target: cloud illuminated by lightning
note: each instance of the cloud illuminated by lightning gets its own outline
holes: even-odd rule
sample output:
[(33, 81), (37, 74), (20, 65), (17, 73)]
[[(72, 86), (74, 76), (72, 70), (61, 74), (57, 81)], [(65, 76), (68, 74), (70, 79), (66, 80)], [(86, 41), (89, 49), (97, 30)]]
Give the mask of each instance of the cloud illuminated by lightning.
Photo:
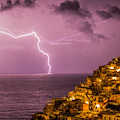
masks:
[[(39, 45), (41, 41), (36, 32), (33, 31), (34, 32), (28, 33), (28, 34), (24, 34), (24, 33), (22, 35), (19, 35), (19, 36), (12, 34), (10, 30), (0, 27), (1, 29), (3, 29), (3, 30), (0, 30), (0, 33), (3, 34), (10, 36), (14, 38), (17, 39), (18, 38), (26, 37), (26, 36), (34, 36), (35, 38), (37, 38), (38, 42), (37, 42), (37, 47), (38, 47), (38, 49), (43, 54), (46, 55), (48, 60), (47, 60), (47, 64), (49, 68), (49, 70), (48, 70), (48, 74), (50, 74), (51, 73), (50, 57), (49, 56), (48, 53), (44, 52), (43, 50), (41, 50)], [(3, 31), (3, 30), (5, 30)], [(6, 32), (5, 32), (6, 31)]]

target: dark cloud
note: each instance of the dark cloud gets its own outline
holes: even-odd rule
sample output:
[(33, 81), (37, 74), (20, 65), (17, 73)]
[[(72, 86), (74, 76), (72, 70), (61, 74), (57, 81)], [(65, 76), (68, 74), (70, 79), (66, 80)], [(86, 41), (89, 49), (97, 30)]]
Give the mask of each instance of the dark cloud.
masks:
[(103, 19), (107, 19), (112, 18), (112, 14), (108, 12), (104, 11), (96, 11), (97, 15), (103, 18)]
[(68, 10), (72, 10), (78, 12), (80, 8), (79, 2), (76, 0), (72, 1), (66, 1), (60, 4), (59, 10), (60, 9), (62, 11)]
[(116, 7), (118, 6), (112, 6), (114, 7), (111, 6), (110, 10), (108, 11), (114, 15), (116, 15), (120, 16), (120, 8)]
[(100, 40), (104, 40), (108, 39), (106, 36), (98, 33), (95, 33), (93, 29), (93, 24), (91, 24), (87, 21), (85, 21), (83, 27), (81, 27), (78, 29), (81, 33), (82, 32), (88, 36), (89, 38), (90, 39), (94, 42), (99, 42)]
[(91, 24), (87, 21), (85, 21), (82, 27), (79, 28), (79, 30), (83, 32), (88, 34), (92, 34), (93, 33), (92, 24)]
[(12, 6), (12, 1), (11, 0), (7, 0), (6, 5), (8, 6)]
[(34, 7), (35, 5), (35, 0), (24, 0), (23, 4), (22, 2), (21, 4), (20, 0), (15, 0), (14, 4), (13, 2), (12, 4), (12, 0), (7, 0), (6, 3), (6, 4), (1, 3), (1, 7), (0, 11), (10, 10), (11, 9), (16, 6), (27, 7)]
[(116, 6), (112, 6), (109, 4), (108, 3), (105, 7), (109, 8), (108, 9), (107, 11), (97, 11), (99, 10), (96, 11), (97, 15), (103, 18), (103, 19), (107, 19), (111, 18), (120, 20), (120, 8), (119, 8)]
[(7, 10), (12, 8), (13, 7), (12, 2), (11, 0), (7, 0), (6, 3), (6, 4), (5, 6), (2, 2), (1, 5), (1, 11)]
[(35, 0), (26, 0), (23, 2), (25, 7), (34, 7), (35, 4)]
[(104, 35), (97, 33), (95, 35), (94, 33), (94, 38), (98, 39), (99, 40), (107, 40), (108, 38)]
[(14, 4), (14, 6), (16, 6), (20, 5), (20, 1), (18, 0), (16, 0)]
[[(97, 41), (107, 39), (107, 37), (101, 34), (95, 32), (94, 29), (95, 24), (94, 24), (95, 22), (93, 17), (92, 16), (91, 12), (85, 9), (82, 9), (80, 6), (80, 2), (79, 4), (78, 0), (65, 0), (67, 1), (63, 2), (58, 6), (59, 5), (54, 5), (52, 6), (54, 10), (54, 13), (60, 14), (64, 15), (64, 18), (66, 18), (67, 27), (76, 29), (80, 32), (84, 34), (89, 38), (87, 39), (91, 39), (94, 42), (99, 42)], [(99, 14), (100, 14), (99, 10), (98, 13)]]
[(62, 13), (67, 13), (76, 14), (84, 18), (85, 17), (91, 17), (92, 15), (88, 10), (82, 9), (81, 10), (80, 5), (78, 1), (77, 0), (69, 1), (71, 0), (66, 0), (66, 1), (60, 4), (60, 6), (54, 5), (53, 6), (53, 7), (55, 11), (53, 12)]

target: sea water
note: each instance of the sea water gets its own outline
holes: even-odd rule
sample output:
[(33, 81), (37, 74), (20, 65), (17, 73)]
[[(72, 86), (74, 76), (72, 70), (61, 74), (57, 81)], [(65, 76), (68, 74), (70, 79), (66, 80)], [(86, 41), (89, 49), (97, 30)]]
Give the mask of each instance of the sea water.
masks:
[(89, 74), (26, 74), (23, 75), (19, 74), (1, 74), (0, 77), (0, 119), (3, 120), (30, 120), (32, 116), (34, 113), (42, 111), (46, 104), (46, 101), (55, 98), (60, 98), (66, 96), (67, 96), (68, 92), (74, 90), (74, 89), (77, 84), (78, 86), (80, 82), (84, 82)]

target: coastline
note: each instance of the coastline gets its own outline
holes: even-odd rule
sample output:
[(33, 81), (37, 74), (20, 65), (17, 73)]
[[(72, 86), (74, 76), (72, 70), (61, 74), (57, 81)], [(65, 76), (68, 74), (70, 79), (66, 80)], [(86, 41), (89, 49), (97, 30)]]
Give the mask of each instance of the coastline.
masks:
[(98, 69), (93, 71), (93, 76), (88, 76), (85, 82), (84, 83), (80, 83), (80, 85), (77, 85), (73, 91), (68, 92), (68, 96), (66, 97), (60, 98), (56, 98), (51, 100), (46, 104), (46, 108), (43, 109), (43, 114), (42, 112), (34, 114), (31, 119), (32, 120), (91, 120), (108, 120), (106, 119), (113, 120), (118, 120), (120, 117), (120, 108), (119, 110), (120, 102), (120, 57), (113, 59), (106, 65), (101, 66), (100, 65)]

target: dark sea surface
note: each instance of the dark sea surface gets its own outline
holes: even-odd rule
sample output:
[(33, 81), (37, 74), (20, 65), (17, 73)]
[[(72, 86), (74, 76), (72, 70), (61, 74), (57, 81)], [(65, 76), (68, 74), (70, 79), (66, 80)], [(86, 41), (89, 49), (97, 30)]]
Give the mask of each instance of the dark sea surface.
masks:
[(13, 74), (1, 74), (0, 77), (0, 120), (30, 120), (32, 115), (37, 112), (40, 112), (45, 107), (47, 99), (48, 100), (50, 100), (54, 98), (60, 98), (66, 96), (68, 92), (73, 90), (77, 84), (78, 86), (80, 82), (84, 82), (89, 74), (31, 74), (27, 75)]

